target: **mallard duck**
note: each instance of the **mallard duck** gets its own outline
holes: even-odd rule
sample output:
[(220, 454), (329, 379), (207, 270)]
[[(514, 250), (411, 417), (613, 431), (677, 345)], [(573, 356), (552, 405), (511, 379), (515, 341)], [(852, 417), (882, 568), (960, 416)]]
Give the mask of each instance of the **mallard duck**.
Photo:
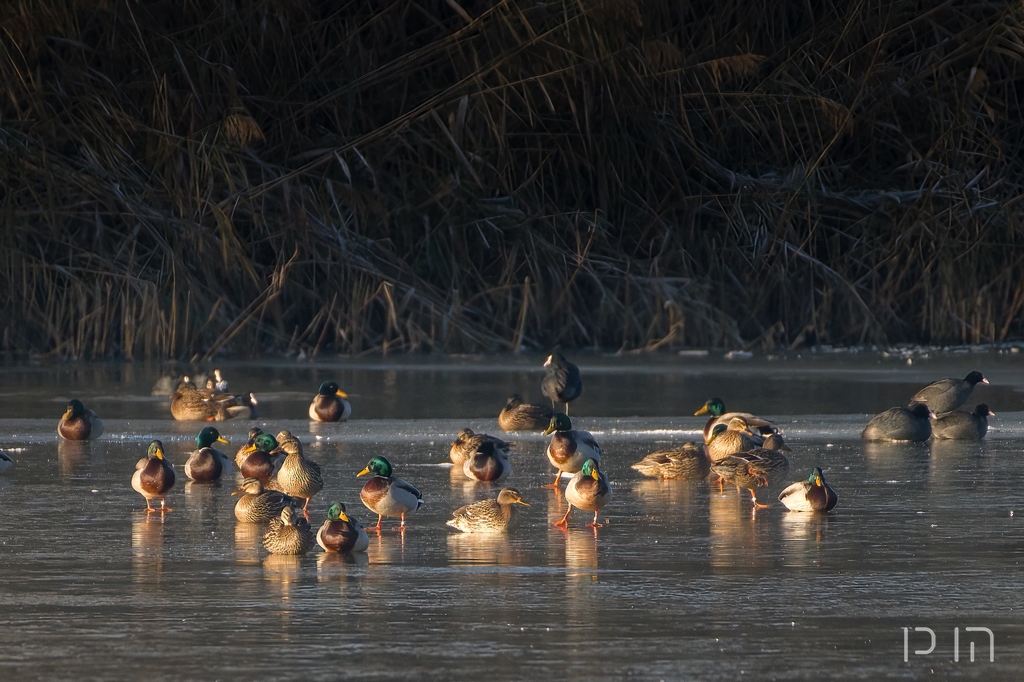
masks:
[(557, 401), (565, 403), (565, 413), (568, 414), (568, 404), (582, 395), (583, 386), (579, 370), (577, 366), (567, 360), (559, 352), (549, 355), (543, 365), (545, 369), (545, 376), (541, 384), (541, 388), (543, 395), (551, 400), (553, 410)]
[(85, 408), (82, 402), (77, 399), (71, 399), (68, 404), (67, 409), (58, 424), (57, 431), (60, 436), (67, 440), (86, 440), (97, 439), (102, 435), (104, 428), (102, 422), (93, 411)]
[(254, 478), (245, 478), (238, 490), (231, 493), (241, 496), (233, 508), (237, 521), (254, 523), (263, 522), (279, 517), (282, 510), (287, 506), (298, 506), (302, 501), (276, 490), (265, 490), (261, 480)]
[(745, 420), (741, 417), (733, 417), (728, 424), (717, 424), (713, 427), (710, 440), (705, 444), (705, 449), (712, 463), (738, 452), (744, 452), (760, 445), (754, 438), (752, 433), (746, 427)]
[(226, 444), (230, 442), (223, 438), (215, 427), (204, 427), (196, 437), (197, 450), (191, 452), (184, 468), (187, 477), (196, 482), (211, 482), (219, 479), (222, 474), (231, 464), (223, 452), (212, 447), (213, 443), (220, 442)]
[(829, 511), (837, 505), (837, 496), (835, 492), (825, 481), (820, 468), (815, 468), (806, 481), (799, 481), (790, 485), (779, 494), (778, 499), (789, 509), (793, 511)]
[(967, 401), (978, 383), (988, 384), (989, 382), (980, 371), (972, 371), (964, 379), (948, 378), (941, 379), (930, 384), (919, 390), (911, 399), (908, 405), (912, 407), (915, 403), (924, 404), (936, 415), (938, 415), (955, 410)]
[(932, 434), (936, 439), (972, 440), (979, 440), (985, 437), (988, 427), (988, 416), (996, 416), (986, 404), (978, 404), (972, 413), (957, 411), (949, 412), (935, 419), (931, 424)]
[(874, 416), (862, 431), (862, 438), (868, 440), (895, 441), (923, 441), (928, 439), (931, 434), (931, 420), (935, 417), (928, 406), (921, 402), (910, 407), (893, 407)]
[(269, 528), (263, 537), (263, 545), (270, 553), (275, 554), (297, 555), (304, 554), (312, 548), (316, 540), (308, 521), (291, 506), (286, 506), (281, 511), (279, 518), (271, 519)]
[(508, 398), (505, 406), (501, 411), (498, 417), (499, 426), (505, 431), (538, 431), (546, 429), (554, 412), (546, 406), (524, 403), (520, 395), (514, 394)]
[(372, 529), (380, 533), (382, 516), (401, 517), (401, 529), (405, 528), (405, 514), (414, 512), (424, 504), (420, 491), (401, 479), (393, 476), (392, 466), (385, 457), (377, 456), (372, 458), (364, 469), (356, 475), (360, 476), (371, 474), (375, 475), (363, 487), (360, 493), (360, 497), (366, 507), (378, 514), (378, 522)]
[(308, 409), (309, 418), (314, 421), (334, 422), (347, 420), (351, 413), (351, 406), (347, 398), (347, 394), (339, 389), (338, 384), (332, 380), (321, 384)]
[(453, 518), (445, 522), (450, 526), (464, 532), (504, 532), (516, 524), (519, 511), (516, 505), (531, 506), (522, 499), (518, 490), (511, 488), (503, 488), (495, 499), (482, 500), (472, 504), (460, 507), (453, 512)]
[(498, 449), (492, 441), (484, 441), (478, 448), (476, 452), (465, 460), (463, 464), (463, 472), (468, 478), (478, 481), (496, 483), (503, 481), (511, 472), (511, 464), (502, 450)]
[(293, 451), (297, 450), (301, 451), (302, 447), (301, 441), (288, 430), (280, 430), (276, 436), (279, 445), (278, 446), (281, 451)]
[(250, 393), (248, 397), (226, 394), (210, 393), (194, 384), (186, 375), (179, 384), (175, 393), (171, 395), (170, 409), (173, 419), (185, 421), (221, 421), (239, 417), (256, 418), (255, 410), (257, 402), (254, 395)]
[(237, 468), (241, 469), (242, 464), (252, 451), (250, 448), (254, 445), (255, 438), (264, 433), (259, 427), (253, 427), (249, 430), (246, 443), (241, 446), (236, 453), (235, 458), (235, 463)]
[(240, 470), (244, 478), (256, 478), (266, 487), (275, 472), (274, 452), (278, 447), (278, 443), (272, 434), (262, 433), (257, 435), (252, 444), (246, 448), (247, 453), (240, 466)]
[[(778, 450), (765, 448), (754, 448), (748, 451), (731, 454), (713, 463), (711, 469), (719, 478), (719, 482), (728, 482), (740, 488), (749, 490), (755, 507), (766, 507), (770, 505), (757, 502), (756, 489), (766, 487), (788, 469), (789, 465), (788, 459)], [(773, 447), (785, 447), (781, 441), (771, 440)]]
[(14, 462), (3, 450), (0, 450), (0, 474), (13, 466)]
[(511, 445), (499, 438), (483, 433), (478, 434), (468, 427), (460, 430), (455, 441), (452, 442), (449, 453), (451, 461), (460, 468), (469, 457), (477, 452), (480, 446), (485, 442), (491, 442), (496, 450), (500, 450), (507, 457), (511, 451)]
[(316, 535), (316, 542), (327, 552), (335, 552), (344, 553), (365, 551), (368, 547), (369, 542), (367, 534), (358, 520), (347, 515), (345, 505), (339, 502), (331, 505), (328, 510), (326, 519)]
[(568, 416), (562, 413), (555, 413), (543, 435), (554, 434), (546, 450), (549, 461), (557, 470), (554, 482), (549, 486), (558, 489), (558, 483), (562, 472), (575, 473), (581, 470), (584, 462), (588, 459), (593, 459), (599, 463), (602, 455), (602, 451), (596, 440), (590, 432), (582, 430), (573, 430), (571, 421)]
[(612, 491), (606, 477), (599, 469), (599, 463), (593, 459), (587, 459), (583, 464), (581, 470), (572, 478), (567, 486), (565, 493), (568, 508), (565, 515), (555, 526), (567, 527), (567, 519), (574, 506), (582, 510), (594, 512), (594, 520), (586, 526), (597, 528), (602, 526), (598, 521), (598, 513), (612, 498)]
[(671, 450), (659, 451), (648, 454), (640, 461), (630, 466), (635, 470), (639, 471), (642, 475), (667, 479), (702, 480), (707, 477), (711, 469), (711, 462), (702, 443), (687, 442)]
[(760, 457), (752, 453), (743, 452), (732, 454), (713, 463), (711, 469), (719, 478), (719, 482), (727, 482), (740, 488), (749, 490), (755, 507), (765, 507), (769, 505), (757, 502), (755, 489), (768, 486), (769, 482), (767, 478), (767, 463)]
[[(322, 490), (324, 485), (321, 469), (317, 463), (304, 456), (301, 443), (286, 431), (282, 431), (278, 436), (279, 445), (278, 449), (288, 454), (276, 475), (276, 488), (294, 497), (305, 498), (305, 503), (302, 510), (306, 511), (311, 497)], [(282, 443), (282, 433), (287, 435)]]
[(743, 419), (749, 429), (754, 430), (766, 435), (774, 432), (775, 426), (772, 422), (749, 413), (735, 412), (727, 412), (723, 401), (719, 398), (710, 398), (699, 410), (694, 413), (695, 417), (707, 414), (711, 414), (703, 429), (703, 436), (706, 443), (710, 441), (713, 428), (718, 424), (728, 424), (734, 418), (739, 417)]
[(161, 502), (160, 513), (173, 511), (166, 504), (165, 497), (174, 485), (176, 477), (173, 466), (169, 461), (165, 459), (162, 443), (158, 440), (153, 440), (149, 446), (147, 456), (138, 461), (131, 482), (132, 488), (144, 496), (147, 502), (147, 513), (158, 511), (151, 507), (150, 501), (158, 497)]

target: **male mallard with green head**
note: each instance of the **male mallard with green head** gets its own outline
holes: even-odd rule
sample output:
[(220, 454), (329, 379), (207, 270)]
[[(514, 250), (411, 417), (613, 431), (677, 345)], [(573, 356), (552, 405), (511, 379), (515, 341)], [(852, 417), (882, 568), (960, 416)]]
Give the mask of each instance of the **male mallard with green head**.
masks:
[(270, 519), (269, 528), (263, 538), (263, 545), (271, 554), (301, 555), (309, 551), (315, 543), (315, 537), (307, 519), (290, 505), (282, 509), (279, 519)]
[(351, 407), (345, 392), (341, 391), (337, 383), (332, 380), (321, 384), (309, 407), (308, 412), (310, 419), (314, 421), (334, 422), (347, 420), (351, 413)]
[(463, 532), (504, 532), (516, 524), (519, 511), (517, 505), (531, 506), (521, 499), (519, 491), (513, 488), (503, 488), (495, 499), (482, 500), (475, 503), (458, 508), (453, 513), (453, 518), (445, 523)]
[(229, 461), (222, 451), (212, 447), (214, 443), (229, 443), (219, 432), (215, 427), (204, 427), (196, 437), (197, 450), (191, 452), (184, 468), (187, 477), (196, 482), (210, 482), (218, 480), (222, 474), (230, 465)]
[(828, 512), (837, 505), (837, 496), (835, 492), (825, 481), (820, 468), (815, 468), (806, 481), (798, 481), (789, 486), (781, 492), (778, 498), (787, 508), (793, 511), (821, 511)]
[[(286, 431), (282, 431), (279, 435), (279, 450), (288, 454), (277, 473), (276, 480), (276, 485), (278, 489), (294, 497), (304, 498), (306, 502), (302, 509), (305, 513), (312, 496), (319, 492), (323, 489), (324, 483), (320, 467), (316, 462), (304, 456), (301, 442)], [(282, 443), (281, 434), (287, 434)]]
[(498, 419), (499, 426), (505, 431), (541, 431), (547, 427), (553, 414), (553, 410), (547, 406), (524, 403), (520, 395), (514, 394), (508, 398), (505, 406), (499, 414)]
[(239, 469), (245, 478), (257, 478), (264, 486), (268, 486), (269, 482), (275, 471), (274, 454), (272, 454), (278, 447), (278, 442), (272, 434), (260, 433), (255, 438), (252, 444), (246, 447), (246, 454)]
[(735, 412), (726, 412), (724, 402), (719, 398), (711, 398), (693, 415), (698, 416), (711, 414), (703, 429), (703, 435), (705, 443), (710, 441), (712, 430), (716, 424), (728, 424), (735, 417), (741, 417), (751, 430), (756, 430), (762, 434), (767, 435), (775, 431), (775, 425), (769, 421), (749, 413)]
[(176, 479), (173, 465), (165, 458), (162, 443), (158, 440), (153, 440), (149, 446), (147, 456), (137, 462), (131, 483), (132, 488), (144, 496), (147, 502), (147, 513), (158, 511), (151, 507), (150, 501), (158, 497), (161, 502), (160, 513), (173, 511), (166, 506), (165, 497), (174, 485)]
[(233, 508), (236, 519), (241, 522), (256, 523), (268, 521), (279, 517), (282, 510), (287, 506), (296, 506), (301, 504), (301, 500), (276, 490), (266, 490), (260, 480), (255, 478), (246, 478), (238, 490), (231, 494), (241, 496)]
[(405, 481), (392, 475), (393, 471), (391, 464), (383, 457), (375, 455), (357, 476), (374, 475), (363, 487), (360, 493), (360, 497), (366, 507), (378, 514), (378, 523), (370, 529), (380, 532), (382, 516), (401, 517), (400, 529), (405, 530), (405, 514), (414, 512), (424, 504), (421, 492)]
[(558, 490), (558, 485), (562, 472), (575, 473), (581, 470), (583, 464), (588, 458), (600, 462), (602, 451), (596, 440), (590, 432), (582, 430), (573, 430), (571, 421), (568, 416), (562, 413), (556, 413), (551, 419), (544, 435), (553, 434), (546, 451), (549, 461), (557, 470), (554, 482), (549, 486)]
[(60, 436), (67, 440), (86, 440), (97, 439), (102, 435), (104, 428), (102, 422), (93, 411), (85, 408), (82, 402), (77, 399), (73, 399), (68, 402), (67, 408), (58, 425), (57, 431)]
[(331, 505), (328, 510), (326, 519), (316, 535), (316, 542), (327, 552), (333, 552), (344, 553), (365, 551), (368, 547), (369, 542), (367, 534), (358, 520), (347, 515), (345, 505), (339, 502)]
[(567, 486), (565, 493), (568, 508), (564, 517), (554, 525), (558, 527), (567, 527), (567, 520), (573, 507), (594, 512), (594, 520), (586, 525), (595, 528), (603, 526), (597, 522), (599, 512), (612, 498), (612, 491), (606, 477), (599, 469), (599, 463), (593, 459), (586, 459), (580, 471), (576, 473)]
[(665, 479), (696, 480), (702, 480), (707, 477), (711, 469), (711, 462), (707, 455), (703, 444), (691, 442), (687, 442), (674, 449), (654, 452), (647, 455), (640, 461), (630, 466), (643, 475)]

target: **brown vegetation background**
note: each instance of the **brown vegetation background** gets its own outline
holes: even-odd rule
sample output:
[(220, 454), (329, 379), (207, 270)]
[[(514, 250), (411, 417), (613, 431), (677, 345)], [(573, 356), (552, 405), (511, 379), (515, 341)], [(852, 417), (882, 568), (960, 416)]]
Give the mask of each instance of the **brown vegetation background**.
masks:
[(1024, 338), (1024, 242), (1022, 238), (1024, 5), (1018, 2), (641, 2), (618, 0), (472, 2), (460, 0), (349, 2), (301, 0), (172, 1), (18, 0), (0, 4), (0, 348), (71, 356), (190, 357), (226, 352), (497, 351), (555, 346), (624, 349), (914, 342), (975, 343)]

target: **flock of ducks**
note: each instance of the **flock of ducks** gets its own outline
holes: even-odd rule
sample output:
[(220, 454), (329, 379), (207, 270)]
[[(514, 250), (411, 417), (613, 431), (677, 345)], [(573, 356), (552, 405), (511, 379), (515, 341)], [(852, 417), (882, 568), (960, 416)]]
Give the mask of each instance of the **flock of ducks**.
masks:
[[(301, 441), (285, 429), (273, 435), (254, 426), (232, 460), (216, 446), (228, 443), (214, 426), (203, 426), (184, 466), (185, 476), (197, 483), (215, 482), (234, 466), (243, 477), (234, 511), (239, 522), (268, 524), (262, 545), (272, 554), (306, 554), (315, 544), (330, 552), (359, 552), (368, 548), (367, 530), (380, 533), (384, 517), (401, 519), (398, 528), (404, 532), (406, 517), (423, 506), (423, 495), (415, 486), (394, 475), (392, 464), (383, 456), (374, 456), (356, 476), (372, 476), (360, 490), (360, 500), (378, 516), (377, 524), (365, 529), (340, 501), (331, 504), (321, 527), (314, 533), (308, 519), (309, 501), (325, 487), (320, 465), (305, 456)], [(652, 452), (631, 467), (643, 475), (665, 479), (703, 480), (714, 474), (719, 487), (727, 483), (750, 491), (754, 507), (768, 506), (758, 501), (756, 491), (782, 479), (789, 467), (786, 444), (774, 423), (749, 413), (727, 411), (722, 399), (712, 398), (694, 414), (709, 416), (703, 430), (703, 442), (686, 442), (672, 449)], [(591, 432), (573, 428), (568, 405), (582, 394), (583, 384), (578, 367), (556, 352), (546, 359), (541, 390), (553, 406), (525, 403), (519, 394), (509, 397), (497, 420), (503, 431), (540, 431), (552, 437), (545, 451), (556, 476), (548, 487), (560, 492), (562, 474), (572, 475), (564, 490), (568, 509), (555, 526), (566, 528), (573, 508), (594, 513), (588, 527), (600, 528), (599, 513), (613, 498), (612, 486), (600, 468), (602, 449)], [(978, 383), (989, 383), (981, 373), (974, 370), (963, 379), (946, 378), (918, 390), (906, 407), (893, 407), (873, 417), (861, 433), (864, 440), (921, 441), (930, 437), (948, 439), (981, 439), (986, 434), (989, 408), (981, 403), (971, 412), (958, 411)], [(219, 370), (201, 388), (185, 376), (171, 397), (170, 412), (175, 419), (208, 422), (255, 415), (256, 397), (231, 394)], [(466, 428), (459, 432), (449, 451), (450, 460), (469, 479), (500, 485), (512, 474), (512, 447), (503, 439)], [(503, 487), (496, 497), (457, 508), (446, 524), (464, 532), (503, 532), (517, 524), (520, 506), (530, 506), (515, 487)], [(148, 512), (170, 512), (165, 499), (176, 483), (176, 474), (159, 440), (153, 440), (132, 474), (131, 487), (145, 498)], [(836, 506), (838, 497), (816, 467), (806, 479), (790, 484), (777, 497), (790, 511), (827, 513)], [(89, 440), (102, 436), (103, 422), (77, 399), (71, 399), (56, 431), (66, 440)], [(323, 383), (309, 405), (308, 416), (315, 421), (341, 421), (352, 415), (348, 397), (333, 380)], [(14, 462), (0, 450), (0, 472)], [(564, 411), (554, 411), (558, 403), (564, 404)]]

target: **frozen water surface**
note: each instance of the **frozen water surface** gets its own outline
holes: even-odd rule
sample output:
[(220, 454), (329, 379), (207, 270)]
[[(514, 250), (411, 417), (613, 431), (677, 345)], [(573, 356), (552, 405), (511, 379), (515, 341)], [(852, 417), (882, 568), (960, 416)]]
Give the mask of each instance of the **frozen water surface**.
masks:
[[(261, 527), (235, 523), (232, 473), (221, 485), (189, 485), (181, 467), (199, 425), (171, 422), (165, 397), (150, 395), (161, 368), (126, 363), (0, 367), (0, 444), (17, 462), (0, 480), (0, 679), (615, 679), (784, 680), (859, 679), (1019, 679), (1024, 657), (1024, 615), (1018, 602), (1024, 575), (1024, 467), (1020, 467), (1024, 428), (1024, 362), (993, 352), (935, 356), (908, 367), (903, 360), (849, 355), (727, 362), (711, 357), (581, 358), (586, 392), (571, 408), (577, 425), (598, 436), (615, 496), (597, 532), (584, 526), (590, 514), (574, 511), (568, 532), (550, 527), (564, 512), (564, 498), (541, 486), (551, 479), (541, 435), (509, 435), (517, 449), (510, 481), (529, 503), (521, 528), (502, 538), (458, 534), (443, 524), (455, 507), (497, 492), (466, 480), (446, 465), (449, 442), (463, 425), (498, 434), (495, 416), (511, 391), (539, 399), (540, 360), (479, 358), (307, 365), (224, 363), (233, 390), (255, 390), (261, 402), (261, 427), (298, 433), (325, 472), (326, 488), (310, 505), (312, 524), (319, 526), (331, 501), (342, 500), (367, 525), (376, 519), (359, 503), (357, 473), (372, 455), (387, 455), (399, 475), (421, 488), (427, 502), (401, 533), (388, 529), (355, 559), (313, 552), (301, 558), (269, 556), (260, 548)], [(748, 493), (712, 485), (644, 479), (628, 467), (648, 452), (698, 437), (704, 419), (688, 416), (710, 396), (777, 420), (790, 443), (791, 481), (820, 465), (839, 496), (838, 508), (828, 516), (789, 513), (778, 503), (753, 512)], [(974, 393), (997, 413), (982, 443), (864, 444), (858, 437), (869, 413), (900, 403), (933, 378), (962, 375), (979, 368), (994, 382)], [(168, 500), (173, 513), (149, 515), (128, 481), (151, 438), (162, 439), (180, 477)], [(104, 418), (107, 433), (97, 443), (57, 443), (54, 427), (68, 397), (80, 397)], [(335, 377), (352, 397), (354, 418), (346, 424), (312, 424), (301, 418), (318, 382)], [(251, 423), (218, 423), (235, 448)], [(995, 634), (995, 663), (989, 662), (987, 635), (967, 627), (988, 627)], [(959, 628), (959, 661), (954, 661), (954, 628)], [(760, 497), (773, 501), (781, 485)]]

